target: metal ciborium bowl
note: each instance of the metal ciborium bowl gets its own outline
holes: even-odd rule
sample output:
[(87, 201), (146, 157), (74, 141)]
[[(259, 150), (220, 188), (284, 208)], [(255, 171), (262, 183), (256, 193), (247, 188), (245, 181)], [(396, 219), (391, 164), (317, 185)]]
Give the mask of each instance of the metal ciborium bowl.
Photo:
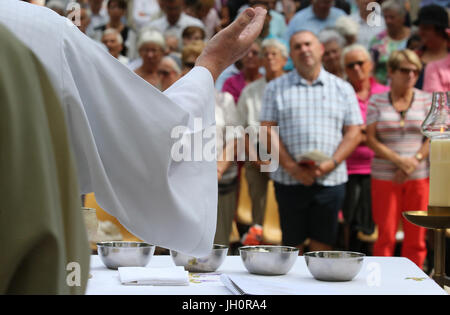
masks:
[(155, 247), (157, 246), (142, 242), (132, 242), (115, 241), (111, 242), (98, 242), (97, 244), (98, 254), (107, 268), (112, 269), (116, 269), (119, 267), (145, 267), (149, 262), (154, 253)]
[(195, 257), (184, 254), (174, 250), (170, 250), (170, 254), (176, 266), (183, 266), (187, 271), (192, 272), (213, 272), (217, 270), (226, 258), (228, 251), (228, 247), (224, 245), (214, 244), (213, 249), (209, 255), (204, 257)]
[(299, 249), (295, 247), (270, 245), (259, 245), (257, 246), (244, 246), (239, 248), (240, 256), (246, 269), (250, 272), (248, 273), (264, 275), (282, 275), (288, 273), (297, 259), (298, 255)]
[(350, 281), (359, 273), (362, 267), (364, 258), (365, 255), (361, 253), (345, 251), (318, 251), (314, 252), (309, 252), (304, 254), (305, 259), (308, 269), (315, 279), (325, 281)]

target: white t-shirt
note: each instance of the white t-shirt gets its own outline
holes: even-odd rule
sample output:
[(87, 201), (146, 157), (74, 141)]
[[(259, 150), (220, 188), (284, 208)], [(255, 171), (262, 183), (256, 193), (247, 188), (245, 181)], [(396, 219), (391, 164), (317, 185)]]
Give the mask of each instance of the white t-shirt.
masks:
[(239, 115), (241, 123), (244, 127), (250, 126), (257, 127), (261, 124), (259, 119), (265, 88), (267, 84), (265, 77), (263, 77), (246, 86), (241, 93), (238, 102), (237, 108)]

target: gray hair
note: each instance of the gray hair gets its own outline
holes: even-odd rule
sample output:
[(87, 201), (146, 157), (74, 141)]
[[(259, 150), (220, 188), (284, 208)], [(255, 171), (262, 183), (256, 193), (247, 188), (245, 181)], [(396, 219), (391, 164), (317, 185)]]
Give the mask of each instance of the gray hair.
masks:
[(383, 2), (381, 6), (381, 10), (383, 11), (387, 9), (393, 10), (400, 14), (400, 15), (404, 17), (407, 15), (407, 11), (403, 1), (393, 0), (388, 0), (384, 2)]
[(371, 55), (365, 46), (357, 43), (355, 43), (344, 48), (341, 54), (341, 63), (343, 68), (345, 68), (345, 64), (344, 59), (345, 61), (345, 56), (349, 53), (355, 51), (361, 51), (366, 55), (368, 60), (372, 62), (372, 57)]
[(178, 47), (177, 47), (179, 52), (182, 48), (182, 43), (178, 35), (175, 31), (171, 30), (167, 30), (169, 31), (165, 31), (163, 35), (166, 43), (167, 39), (172, 37), (177, 39)]
[(51, 9), (59, 9), (63, 11), (65, 11), (65, 6), (63, 2), (59, 0), (51, 0), (46, 4), (46, 8), (47, 7)]
[(175, 58), (169, 55), (170, 56), (164, 56), (161, 61), (168, 61), (170, 64), (172, 68), (177, 74), (181, 74), (181, 67), (178, 62)]
[(164, 50), (166, 46), (164, 37), (161, 32), (155, 29), (146, 29), (141, 32), (137, 44), (137, 49), (139, 50), (143, 44), (148, 43), (154, 43), (158, 45)]
[(263, 50), (268, 47), (273, 47), (279, 50), (281, 54), (284, 58), (288, 58), (289, 55), (287, 47), (283, 43), (278, 40), (274, 38), (269, 38), (271, 39), (264, 39), (261, 45), (262, 49), (261, 51), (265, 51)]
[(102, 39), (103, 37), (103, 36), (113, 34), (117, 36), (117, 39), (120, 44), (123, 44), (123, 38), (121, 34), (117, 30), (112, 28), (108, 28), (103, 32)]
[(345, 46), (346, 42), (345, 38), (336, 30), (334, 29), (324, 29), (318, 34), (318, 38), (321, 43), (325, 44), (332, 41), (336, 41), (337, 43), (341, 48)]

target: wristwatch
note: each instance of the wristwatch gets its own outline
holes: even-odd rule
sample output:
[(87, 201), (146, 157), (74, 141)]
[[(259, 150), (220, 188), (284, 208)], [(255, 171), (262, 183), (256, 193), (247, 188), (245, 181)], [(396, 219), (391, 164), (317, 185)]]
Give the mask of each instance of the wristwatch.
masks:
[(335, 170), (339, 165), (340, 164), (336, 161), (337, 160), (333, 158), (332, 160), (333, 160)]
[(417, 153), (416, 153), (414, 157), (420, 162), (423, 160), (423, 154), (419, 152)]

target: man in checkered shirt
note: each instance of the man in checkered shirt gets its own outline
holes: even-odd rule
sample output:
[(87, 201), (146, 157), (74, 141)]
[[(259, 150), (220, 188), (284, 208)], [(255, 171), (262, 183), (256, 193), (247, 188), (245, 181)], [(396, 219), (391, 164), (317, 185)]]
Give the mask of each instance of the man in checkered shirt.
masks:
[[(309, 251), (330, 250), (336, 242), (338, 225), (338, 214), (344, 198), (347, 175), (345, 160), (362, 140), (361, 126), (363, 122), (355, 92), (350, 84), (324, 70), (321, 64), (324, 48), (315, 35), (308, 31), (299, 31), (292, 35), (290, 42), (290, 54), (295, 66), (294, 70), (270, 82), (266, 88), (260, 117), (261, 125), (268, 127), (268, 141), (274, 141), (271, 146), (279, 148), (279, 162), (281, 166), (270, 175), (275, 184), (275, 191), (279, 209), (283, 245), (299, 247), (302, 253), (305, 240), (310, 238)], [(299, 163), (298, 156), (317, 149), (331, 158), (316, 165)], [(279, 138), (274, 129), (270, 130), (270, 126), (279, 126)]]

